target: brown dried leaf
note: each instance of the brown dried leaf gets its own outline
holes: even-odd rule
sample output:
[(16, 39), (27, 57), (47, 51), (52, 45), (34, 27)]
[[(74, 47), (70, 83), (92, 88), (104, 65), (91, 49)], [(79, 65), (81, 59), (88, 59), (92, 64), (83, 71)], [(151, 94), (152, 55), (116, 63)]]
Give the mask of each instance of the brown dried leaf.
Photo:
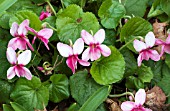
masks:
[(107, 103), (111, 106), (109, 107), (110, 111), (122, 111), (120, 107), (117, 103), (118, 102), (116, 102), (111, 99), (107, 98), (106, 100), (106, 104)]

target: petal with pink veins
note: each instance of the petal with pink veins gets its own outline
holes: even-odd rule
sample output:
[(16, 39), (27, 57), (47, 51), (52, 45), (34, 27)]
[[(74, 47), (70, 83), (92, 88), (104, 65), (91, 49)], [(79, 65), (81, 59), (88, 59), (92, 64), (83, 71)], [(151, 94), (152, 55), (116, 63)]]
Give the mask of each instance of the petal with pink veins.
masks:
[(48, 39), (52, 36), (53, 32), (53, 30), (48, 28), (45, 28), (39, 31), (37, 36), (39, 37), (37, 38), (43, 38)]
[(25, 67), (23, 67), (24, 73), (22, 76), (29, 80), (33, 79), (32, 78), (32, 75), (30, 71), (30, 70)]
[(87, 30), (82, 30), (81, 32), (81, 36), (84, 42), (88, 45), (90, 45), (90, 44), (95, 42), (93, 36), (86, 31)]
[(76, 57), (72, 56), (71, 56), (67, 58), (66, 62), (68, 67), (72, 70), (73, 74), (75, 73), (75, 69), (77, 68), (77, 61)]
[[(24, 37), (24, 41), (23, 44), (25, 42), (32, 51), (34, 51), (34, 49), (29, 41), (29, 39), (25, 38)], [(26, 47), (25, 49), (27, 49)]]
[(139, 52), (145, 49), (146, 49), (146, 44), (143, 42), (136, 39), (133, 41), (133, 45), (136, 51)]
[(99, 59), (101, 57), (101, 53), (99, 48), (91, 48), (90, 51), (90, 57), (91, 61), (93, 61)]
[(146, 36), (145, 35), (145, 39), (146, 47), (149, 48), (153, 47), (155, 43), (155, 36), (153, 32), (148, 32)]
[(121, 109), (124, 111), (132, 111), (135, 106), (135, 103), (130, 101), (126, 101), (127, 102), (123, 102), (121, 105)]
[(81, 54), (84, 48), (84, 42), (82, 38), (80, 38), (76, 40), (73, 46), (73, 52), (76, 56), (77, 53), (78, 55)]
[(31, 58), (31, 51), (30, 50), (26, 50), (20, 54), (19, 55), (17, 59), (18, 59), (18, 64), (21, 65), (26, 65), (30, 62)]
[(22, 36), (23, 34), (25, 36), (26, 35), (28, 31), (26, 27), (30, 26), (29, 25), (29, 20), (27, 19), (23, 21), (19, 26), (18, 30), (18, 34)]
[(82, 60), (88, 61), (90, 58), (90, 47), (88, 47), (82, 54)]
[(82, 60), (79, 59), (78, 61), (80, 65), (81, 64), (83, 66), (89, 66), (91, 64), (89, 62)]
[(11, 24), (13, 25), (12, 26), (10, 30), (11, 35), (15, 37), (18, 35), (18, 29), (19, 27), (17, 23), (15, 22)]
[(64, 57), (70, 57), (68, 56), (73, 55), (73, 51), (72, 47), (68, 46), (70, 45), (64, 44), (59, 42), (57, 45), (57, 48), (60, 54)]
[(139, 89), (135, 95), (135, 105), (143, 105), (145, 103), (146, 95), (145, 90), (143, 89)]
[(6, 53), (7, 59), (12, 65), (16, 64), (17, 58), (16, 52), (15, 51), (12, 47), (8, 47)]
[(144, 53), (140, 53), (137, 59), (138, 66), (141, 66), (141, 64), (143, 60), (142, 55)]
[(96, 33), (94, 36), (95, 43), (99, 43), (100, 44), (104, 41), (105, 37), (105, 31), (102, 29), (101, 29), (97, 32)]
[(32, 28), (28, 26), (25, 27), (25, 28), (36, 35), (38, 34), (37, 31), (36, 31)]
[(11, 47), (15, 50), (18, 48), (17, 41), (19, 37), (15, 37), (17, 38), (12, 38), (8, 43), (8, 47)]
[[(170, 44), (164, 46), (164, 51), (169, 54), (170, 54)], [(162, 45), (162, 47), (163, 47), (163, 46)]]
[(103, 56), (108, 57), (111, 53), (111, 51), (109, 47), (105, 45), (99, 45), (100, 50)]
[(149, 57), (153, 60), (156, 61), (158, 61), (160, 60), (160, 56), (156, 50), (151, 50), (152, 49), (148, 50), (152, 53), (148, 55), (150, 56)]
[(7, 79), (12, 79), (16, 74), (14, 70), (14, 67), (10, 67), (7, 71)]
[(155, 45), (160, 45), (167, 44), (165, 42), (161, 40), (156, 38), (155, 43)]
[(169, 44), (170, 44), (170, 33), (166, 39), (166, 43)]

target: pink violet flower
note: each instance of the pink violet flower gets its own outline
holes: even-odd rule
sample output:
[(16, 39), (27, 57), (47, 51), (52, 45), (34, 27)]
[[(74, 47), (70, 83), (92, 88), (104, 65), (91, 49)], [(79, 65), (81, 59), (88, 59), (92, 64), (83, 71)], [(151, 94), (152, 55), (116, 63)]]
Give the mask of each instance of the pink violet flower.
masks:
[(30, 71), (25, 67), (24, 66), (28, 64), (30, 62), (31, 58), (31, 52), (30, 50), (26, 50), (21, 53), (22, 54), (17, 55), (14, 49), (10, 47), (8, 47), (6, 52), (7, 58), (7, 59), (10, 63), (13, 66), (11, 67), (7, 70), (7, 78), (10, 79), (12, 79), (16, 74), (19, 77), (24, 77), (28, 79), (29, 80), (33, 79), (32, 78), (32, 75)]
[(84, 43), (82, 39), (83, 38), (78, 38), (80, 39), (77, 39), (72, 47), (66, 44), (60, 43), (60, 41), (57, 45), (57, 48), (60, 54), (64, 57), (68, 57), (66, 61), (67, 64), (70, 69), (72, 70), (73, 74), (75, 73), (75, 69), (77, 69), (77, 62), (83, 66), (89, 66), (90, 64), (89, 62), (82, 60), (79, 59), (78, 56), (79, 55), (81, 54), (84, 48)]
[(34, 38), (32, 42), (33, 45), (36, 38), (38, 38), (42, 41), (48, 50), (49, 50), (48, 44), (49, 40), (48, 39), (52, 36), (53, 32), (53, 30), (48, 28), (45, 28), (39, 31), (38, 32), (33, 29), (34, 28), (26, 27), (27, 29), (35, 34)]
[(143, 89), (139, 89), (137, 93), (135, 95), (135, 102), (130, 101), (126, 101), (121, 104), (121, 109), (124, 111), (153, 111), (151, 109), (145, 108), (142, 106), (145, 102), (146, 96), (145, 90)]
[(41, 21), (50, 16), (51, 16), (51, 13), (42, 11), (39, 18)]
[(141, 66), (142, 61), (145, 60), (149, 60), (149, 58), (150, 58), (155, 61), (159, 61), (160, 60), (160, 56), (156, 50), (149, 49), (152, 48), (154, 46), (155, 42), (155, 37), (153, 33), (154, 32), (149, 32), (145, 37), (145, 43), (142, 41), (140, 41), (136, 39), (134, 40), (133, 45), (136, 51), (139, 52), (139, 55), (137, 59), (138, 65), (139, 66)]
[(159, 45), (163, 46), (161, 48), (161, 52), (160, 56), (162, 56), (164, 53), (165, 52), (169, 54), (170, 54), (170, 35), (169, 33), (168, 37), (167, 37), (165, 42), (159, 39), (156, 39), (156, 43), (154, 44)]
[(101, 44), (104, 41), (105, 37), (105, 31), (102, 29), (100, 29), (94, 36), (94, 37), (86, 31), (84, 30), (81, 31), (81, 34), (82, 38), (87, 45), (89, 45), (89, 47), (83, 52), (82, 56), (82, 60), (84, 60), (88, 61), (90, 58), (92, 62), (93, 61), (96, 60), (100, 58), (101, 54), (106, 57), (110, 55), (111, 53), (111, 52), (110, 48), (105, 45)]
[(27, 49), (27, 44), (32, 51), (34, 50), (32, 46), (29, 41), (29, 40), (26, 36), (26, 35), (28, 31), (26, 28), (29, 24), (29, 20), (27, 19), (25, 20), (19, 25), (15, 22), (13, 23), (11, 28), (10, 31), (11, 35), (16, 38), (11, 39), (8, 44), (8, 47), (12, 47), (15, 51), (18, 47), (18, 49), (23, 50)]

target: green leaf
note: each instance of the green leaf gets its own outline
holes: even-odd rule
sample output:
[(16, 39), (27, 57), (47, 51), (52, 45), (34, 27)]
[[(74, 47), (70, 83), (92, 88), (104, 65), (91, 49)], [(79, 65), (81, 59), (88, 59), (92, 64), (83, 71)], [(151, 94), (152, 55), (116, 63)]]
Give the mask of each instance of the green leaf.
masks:
[(41, 21), (40, 21), (38, 16), (33, 12), (28, 10), (24, 10), (22, 11), (18, 11), (12, 18), (11, 17), (9, 22), (10, 26), (11, 26), (13, 22), (17, 22), (18, 24), (22, 23), (25, 19), (29, 19), (30, 23), (30, 25), (28, 25), (38, 31), (41, 29)]
[(70, 94), (69, 93), (69, 85), (68, 80), (66, 76), (67, 75), (59, 74), (55, 74), (57, 75), (53, 75), (50, 77), (50, 81), (52, 82), (49, 86), (50, 101), (57, 103), (64, 99), (67, 99), (68, 98)]
[(3, 105), (3, 111), (15, 111), (10, 105), (4, 104)]
[(0, 102), (4, 102), (9, 103), (10, 101), (10, 95), (13, 88), (13, 84), (11, 84), (7, 81), (0, 79), (0, 99), (1, 97)]
[(120, 35), (121, 39), (121, 41), (124, 41), (124, 39), (127, 39), (132, 36), (145, 36), (148, 32), (152, 30), (152, 26), (149, 22), (142, 18), (138, 17), (135, 17), (129, 20), (128, 21), (122, 28), (121, 31)]
[(105, 30), (106, 36), (106, 37), (103, 43), (103, 44), (108, 45), (113, 45), (113, 47), (116, 41), (116, 31), (108, 29)]
[(19, 104), (15, 102), (12, 102), (10, 103), (12, 107), (15, 111), (27, 111), (24, 107)]
[(48, 104), (49, 96), (49, 91), (46, 87), (42, 85), (40, 79), (34, 76), (33, 76), (32, 80), (27, 80), (24, 78), (19, 78), (12, 93), (11, 92), (11, 97), (13, 100), (13, 101), (18, 103), (24, 107), (29, 111), (32, 111), (34, 109), (42, 109)]
[(130, 15), (140, 16), (138, 17), (143, 17), (146, 11), (147, 5), (147, 4), (149, 0), (127, 0), (125, 4), (125, 6), (127, 13), (125, 14), (132, 16)]
[(111, 0), (105, 0), (100, 7), (99, 11), (98, 9), (98, 14), (101, 19), (101, 23), (104, 27), (109, 29), (114, 28), (116, 28), (118, 26), (120, 19), (124, 16), (126, 11), (124, 7), (121, 3)]
[(83, 105), (79, 110), (80, 111), (96, 111), (97, 107), (106, 99), (109, 94), (111, 90), (111, 86), (104, 86), (102, 87), (95, 92), (94, 92), (92, 96), (90, 96), (90, 97)]
[(0, 3), (0, 11), (1, 9), (0, 14), (2, 13), (15, 3), (17, 0), (1, 0)]
[(1, 27), (5, 29), (10, 29), (9, 24), (9, 20), (11, 17), (12, 15), (13, 17), (13, 14), (8, 12), (4, 12), (0, 17), (0, 27)]
[(144, 88), (144, 84), (141, 80), (136, 77), (132, 76), (130, 76), (126, 78), (126, 83), (125, 84), (126, 88), (131, 89), (137, 89)]
[(125, 67), (125, 63), (124, 59), (122, 55), (116, 48), (111, 46), (110, 48), (111, 50), (111, 55), (108, 57), (103, 57), (100, 59), (93, 62), (92, 65), (90, 72), (95, 81), (100, 84), (105, 85), (115, 83), (119, 81), (123, 78)]
[(48, 0), (30, 0), (33, 2), (37, 4), (44, 3)]
[(137, 72), (138, 77), (141, 81), (145, 83), (146, 82), (151, 82), (151, 79), (153, 79), (153, 73), (150, 67), (148, 67), (142, 64), (138, 69)]
[(169, 8), (170, 4), (170, 0), (160, 0), (160, 5), (163, 11), (170, 17), (170, 12)]
[(85, 6), (86, 0), (62, 0), (64, 4), (66, 7), (72, 4), (76, 4), (82, 6), (83, 8), (84, 4)]
[(71, 5), (62, 11), (62, 10), (59, 11), (57, 20), (56, 21), (56, 25), (58, 33), (58, 34), (60, 41), (64, 42), (69, 43), (69, 39), (70, 39), (74, 42), (73, 43), (79, 38), (80, 38), (80, 34), (83, 29), (87, 31), (88, 31), (92, 30), (94, 33), (98, 31), (99, 27), (99, 25), (98, 21), (95, 16), (95, 15), (89, 12), (84, 13), (80, 7), (76, 5)]
[(94, 81), (89, 75), (88, 77), (88, 73), (87, 70), (83, 70), (85, 71), (80, 71), (76, 73), (70, 77), (70, 88), (72, 97), (76, 100), (78, 104), (83, 105), (86, 100), (97, 90), (101, 87), (101, 86)]

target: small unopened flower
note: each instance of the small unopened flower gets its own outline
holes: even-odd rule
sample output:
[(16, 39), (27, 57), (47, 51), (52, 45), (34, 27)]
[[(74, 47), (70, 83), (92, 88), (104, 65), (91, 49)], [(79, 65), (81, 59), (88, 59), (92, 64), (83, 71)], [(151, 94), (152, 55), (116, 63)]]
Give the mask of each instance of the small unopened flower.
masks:
[(156, 39), (156, 43), (154, 44), (159, 45), (163, 46), (161, 48), (161, 52), (160, 56), (162, 56), (164, 53), (165, 52), (169, 54), (170, 54), (170, 35), (169, 33), (168, 37), (167, 37), (165, 42), (159, 39)]
[(124, 111), (153, 111), (151, 109), (145, 108), (142, 106), (145, 102), (146, 96), (145, 90), (143, 89), (139, 89), (137, 93), (135, 95), (135, 102), (129, 101), (123, 102), (121, 105), (121, 109)]
[(51, 16), (51, 13), (42, 11), (39, 18), (41, 21), (50, 16)]
[(33, 79), (32, 78), (32, 75), (30, 71), (25, 67), (24, 66), (28, 64), (30, 62), (31, 58), (31, 52), (30, 50), (26, 50), (21, 53), (22, 54), (17, 55), (14, 49), (10, 47), (8, 47), (6, 52), (7, 58), (7, 59), (10, 63), (13, 66), (11, 67), (7, 70), (7, 78), (10, 79), (12, 79), (16, 74), (19, 77), (24, 77), (28, 79), (29, 80)]
[(48, 28), (45, 28), (39, 31), (38, 32), (33, 29), (34, 28), (26, 27), (27, 29), (35, 34), (34, 38), (32, 42), (32, 45), (37, 37), (38, 38), (44, 43), (44, 44), (49, 51), (48, 43), (50, 41), (48, 39), (52, 36), (53, 32), (53, 30)]
[(29, 41), (29, 40), (26, 36), (26, 35), (28, 31), (28, 30), (25, 28), (29, 26), (29, 20), (25, 19), (27, 20), (24, 20), (19, 26), (15, 21), (12, 25), (12, 26), (10, 30), (11, 35), (16, 38), (11, 39), (8, 44), (8, 47), (12, 47), (15, 51), (18, 47), (18, 49), (23, 50), (27, 49), (27, 44), (32, 51), (34, 50), (32, 46)]
[(155, 61), (159, 61), (160, 60), (160, 56), (158, 52), (155, 50), (150, 49), (154, 46), (155, 42), (155, 37), (153, 33), (154, 32), (149, 32), (145, 37), (145, 42), (137, 40), (137, 39), (134, 40), (133, 45), (136, 51), (139, 52), (139, 55), (137, 59), (138, 65), (139, 66), (141, 66), (142, 61), (145, 60), (149, 60), (149, 58), (150, 58)]
[(84, 48), (84, 43), (82, 39), (83, 38), (78, 38), (80, 39), (77, 39), (72, 47), (66, 44), (60, 43), (60, 41), (57, 45), (57, 48), (59, 52), (63, 57), (67, 57), (67, 58), (66, 62), (68, 66), (72, 71), (74, 73), (75, 73), (75, 69), (77, 69), (77, 62), (80, 62), (78, 63), (84, 66), (89, 66), (90, 64), (89, 62), (79, 59), (78, 56), (79, 55), (81, 54)]
[(99, 59), (101, 56), (101, 54), (106, 57), (110, 55), (111, 53), (111, 52), (110, 48), (105, 45), (101, 44), (104, 41), (105, 37), (105, 31), (102, 29), (100, 29), (94, 36), (94, 37), (86, 31), (84, 30), (81, 31), (81, 34), (82, 38), (87, 45), (89, 45), (89, 47), (84, 51), (82, 55), (82, 59), (88, 61), (90, 58), (92, 62), (93, 61)]

